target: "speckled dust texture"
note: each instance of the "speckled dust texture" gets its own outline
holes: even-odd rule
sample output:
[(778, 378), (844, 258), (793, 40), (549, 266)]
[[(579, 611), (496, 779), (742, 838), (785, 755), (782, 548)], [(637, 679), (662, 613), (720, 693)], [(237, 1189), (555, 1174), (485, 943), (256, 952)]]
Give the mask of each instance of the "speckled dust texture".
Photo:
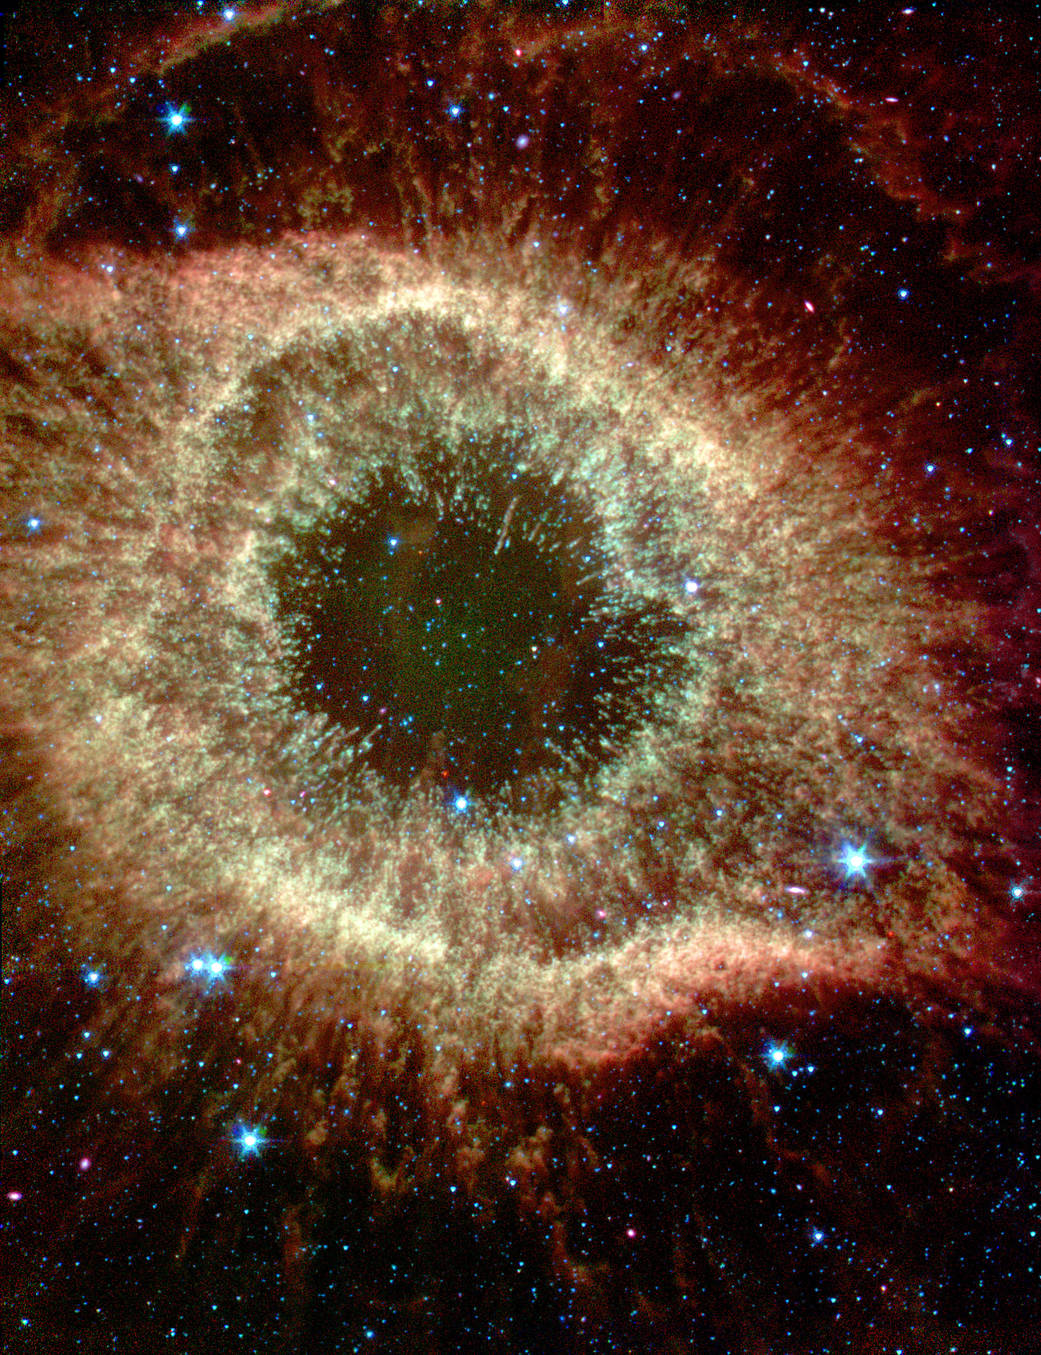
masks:
[[(1038, 828), (1038, 408), (1028, 373), (1038, 327), (1035, 195), (1041, 140), (1036, 30), (980, 8), (959, 34), (928, 9), (744, 23), (672, 5), (554, 6), (184, 6), (119, 29), (101, 5), (62, 19), (71, 41), (50, 55), (32, 15), (14, 32), (9, 128), (0, 166), (0, 630), (6, 1098), (3, 1142), (13, 1350), (1016, 1352), (1039, 1340)], [(354, 727), (294, 695), (301, 631), (279, 588), (323, 568), (294, 554), (390, 475), (443, 516), (463, 502), (503, 519), (497, 542), (559, 548), (513, 482), (547, 484), (594, 525), (602, 634), (652, 613), (670, 636), (624, 670), (642, 714), (622, 732), (565, 734), (550, 717), (578, 648), (538, 635), (519, 691), (542, 691), (544, 742), (516, 749), (529, 774), (489, 795), (424, 772), (391, 786), (374, 760), (401, 712), (383, 706)], [(398, 576), (426, 557), (425, 527), (403, 543)], [(433, 448), (453, 496), (429, 490)], [(490, 562), (473, 549), (474, 597)]]

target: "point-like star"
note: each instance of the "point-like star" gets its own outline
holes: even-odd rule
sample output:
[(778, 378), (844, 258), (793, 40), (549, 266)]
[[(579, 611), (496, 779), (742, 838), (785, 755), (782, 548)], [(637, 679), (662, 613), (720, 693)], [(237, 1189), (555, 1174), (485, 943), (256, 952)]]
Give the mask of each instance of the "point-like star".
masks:
[(184, 104), (178, 107), (168, 106), (162, 115), (162, 119), (169, 134), (183, 132), (192, 120), (189, 115), (189, 105)]
[(843, 847), (840, 859), (845, 871), (847, 879), (856, 877), (865, 878), (868, 868), (872, 863), (865, 847), (846, 843)]
[(211, 983), (222, 979), (226, 976), (231, 964), (226, 956), (216, 956), (211, 953), (192, 956), (186, 965), (186, 970), (193, 975), (204, 978)]
[(242, 1157), (244, 1158), (258, 1155), (265, 1142), (265, 1132), (262, 1127), (244, 1125), (239, 1127), (234, 1136), (236, 1145)]

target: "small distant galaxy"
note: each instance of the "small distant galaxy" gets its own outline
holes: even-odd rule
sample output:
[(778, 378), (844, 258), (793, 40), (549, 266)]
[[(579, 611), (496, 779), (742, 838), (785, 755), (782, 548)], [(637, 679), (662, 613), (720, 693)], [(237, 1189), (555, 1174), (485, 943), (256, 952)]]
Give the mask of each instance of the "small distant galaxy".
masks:
[(38, 2), (8, 21), (0, 158), (0, 879), (4, 893), (3, 1320), (10, 1351), (654, 1353), (1032, 1352), (1041, 1344), (1041, 416), (1036, 358), (1041, 337), (1041, 28), (982, 6), (946, 17), (931, 6), (789, 14), (680, 3), (139, 4), (132, 18), (101, 0), (55, 18)]

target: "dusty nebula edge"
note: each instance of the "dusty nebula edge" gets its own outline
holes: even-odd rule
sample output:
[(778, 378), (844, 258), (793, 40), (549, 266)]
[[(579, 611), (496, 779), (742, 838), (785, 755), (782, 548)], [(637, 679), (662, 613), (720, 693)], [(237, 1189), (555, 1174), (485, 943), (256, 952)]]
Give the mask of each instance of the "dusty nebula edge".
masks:
[[(544, 17), (531, 8), (360, 11), (336, 5), (164, 16), (130, 40), (83, 20), (89, 79), (61, 70), (12, 109), (3, 161), (3, 729), (5, 1322), (17, 1349), (634, 1351), (1029, 1350), (1038, 1342), (1038, 986), (1037, 409), (1028, 378), (1038, 279), (1027, 206), (1041, 123), (1028, 33), (979, 17), (954, 39), (937, 19), (893, 10), (885, 34), (745, 25), (672, 6)], [(599, 624), (653, 614), (669, 636), (624, 669), (640, 715), (600, 742), (559, 746), (557, 717), (578, 652), (565, 635), (533, 636), (531, 664), (516, 677), (521, 771), (496, 795), (471, 790), (459, 746), (390, 787), (376, 765), (393, 709), (351, 728), (293, 696), (294, 633), (277, 580), (306, 575), (301, 550), (391, 469), (450, 515), (453, 492), (498, 522), (494, 554), (548, 538), (524, 485), (554, 486), (595, 525)], [(389, 504), (390, 605), (418, 570), (436, 527)]]

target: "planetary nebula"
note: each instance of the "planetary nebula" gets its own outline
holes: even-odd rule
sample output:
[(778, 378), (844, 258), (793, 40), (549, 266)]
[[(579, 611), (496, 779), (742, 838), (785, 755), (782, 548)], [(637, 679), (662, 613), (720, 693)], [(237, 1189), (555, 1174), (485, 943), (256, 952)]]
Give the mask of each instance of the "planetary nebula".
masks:
[(875, 33), (825, 11), (799, 25), (678, 4), (582, 4), (143, 5), (129, 33), (102, 3), (80, 9), (59, 49), (30, 12), (13, 34), (0, 184), (0, 551), (3, 775), (5, 1324), (15, 1349), (601, 1352), (1030, 1351), (1041, 1339), (1037, 1234), (1041, 1204), (1039, 567), (1036, 174), (1041, 135), (1035, 34), (983, 12), (956, 34), (930, 13), (893, 9)]

